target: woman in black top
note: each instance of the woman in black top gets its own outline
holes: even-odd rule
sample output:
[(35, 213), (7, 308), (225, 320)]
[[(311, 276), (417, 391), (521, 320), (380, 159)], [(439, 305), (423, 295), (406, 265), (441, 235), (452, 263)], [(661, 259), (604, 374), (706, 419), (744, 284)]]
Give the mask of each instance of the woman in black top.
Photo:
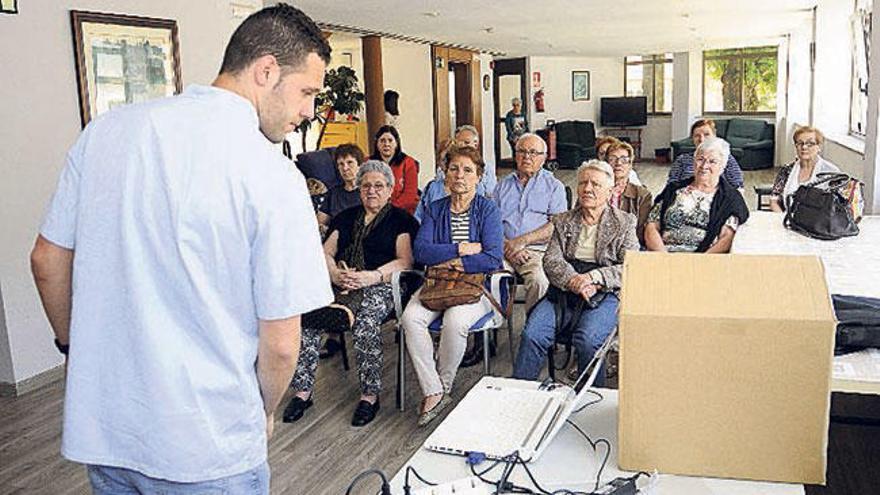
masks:
[(331, 219), (344, 210), (352, 207), (361, 205), (360, 193), (357, 187), (356, 180), (360, 164), (364, 162), (364, 154), (357, 145), (349, 143), (338, 146), (333, 153), (339, 177), (342, 179), (342, 183), (329, 191), (317, 214), (318, 222), (324, 229)]
[(382, 353), (381, 324), (393, 310), (393, 296), (390, 281), (393, 272), (408, 269), (412, 266), (411, 240), (420, 226), (407, 212), (391, 205), (390, 199), (394, 184), (393, 174), (389, 166), (379, 161), (369, 160), (362, 165), (357, 174), (357, 182), (363, 204), (343, 211), (330, 221), (324, 248), (328, 267), (336, 296), (335, 304), (302, 316), (302, 345), (298, 364), (292, 385), (296, 393), (286, 408), (283, 419), (287, 422), (296, 421), (313, 402), (311, 395), (317, 364), (321, 330), (342, 331), (350, 324), (352, 331), (361, 390), (361, 395), (352, 420), (352, 426), (363, 426), (372, 421), (379, 409), (379, 394), (381, 387)]

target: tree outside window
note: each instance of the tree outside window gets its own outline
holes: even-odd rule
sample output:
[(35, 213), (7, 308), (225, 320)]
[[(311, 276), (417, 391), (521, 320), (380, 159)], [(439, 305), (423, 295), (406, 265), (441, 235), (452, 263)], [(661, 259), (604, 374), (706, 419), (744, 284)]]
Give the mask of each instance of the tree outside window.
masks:
[(715, 50), (705, 51), (703, 55), (704, 72), (703, 113), (771, 113), (776, 111), (776, 96), (778, 69), (777, 48), (772, 46)]
[(671, 53), (653, 55), (631, 56), (625, 57), (625, 81), (624, 92), (626, 96), (646, 96), (648, 104), (648, 114), (655, 114), (671, 113), (672, 107), (673, 69)]

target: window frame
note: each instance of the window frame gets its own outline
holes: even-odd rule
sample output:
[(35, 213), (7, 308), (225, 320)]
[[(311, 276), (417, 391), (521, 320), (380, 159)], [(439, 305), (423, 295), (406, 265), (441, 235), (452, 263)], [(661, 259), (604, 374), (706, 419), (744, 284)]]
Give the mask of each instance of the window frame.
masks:
[[(668, 63), (673, 63), (673, 55), (670, 53), (659, 53), (661, 54), (637, 55), (644, 59), (637, 62), (626, 60), (630, 57), (635, 55), (625, 56), (623, 66), (624, 78), (624, 89), (623, 94), (627, 97), (627, 67), (637, 65), (651, 65), (652, 75), (652, 79), (654, 86), (651, 96), (652, 96), (649, 106), (648, 116), (672, 116), (672, 110), (667, 112), (661, 111), (656, 111), (656, 89), (656, 65), (660, 65)], [(650, 56), (650, 60), (643, 60)], [(674, 71), (673, 73), (673, 85), (674, 83)]]
[[(855, 96), (853, 89), (856, 83), (855, 79), (859, 77), (857, 73), (858, 69), (856, 62), (856, 47), (852, 45), (855, 33), (850, 32), (851, 43), (850, 72), (849, 97), (849, 107), (847, 127), (848, 135), (856, 139), (865, 140), (867, 136), (867, 114), (865, 117), (865, 128), (861, 133), (853, 127), (853, 120), (855, 108)], [(854, 0), (853, 18), (864, 14), (867, 18), (868, 31), (864, 31), (863, 27), (862, 35), (867, 37), (868, 41), (864, 46), (866, 57), (867, 59), (870, 46), (870, 40), (872, 27), (873, 11), (871, 2), (866, 2), (865, 8), (861, 12), (859, 0)], [(866, 68), (870, 69), (870, 60), (865, 60)], [(850, 27), (854, 27), (851, 20)], [(867, 93), (865, 97), (867, 100)]]
[(743, 78), (741, 78), (740, 84), (738, 101), (739, 111), (707, 111), (705, 106), (706, 102), (706, 60), (735, 60), (741, 64), (747, 59), (754, 59), (767, 58), (772, 54), (777, 64), (777, 90), (778, 88), (779, 68), (778, 64), (779, 46), (769, 45), (766, 46), (744, 47), (731, 49), (733, 50), (756, 49), (767, 49), (764, 53), (759, 52), (749, 53), (737, 53), (726, 55), (706, 56), (707, 52), (726, 50), (726, 49), (704, 50), (702, 53), (702, 70), (701, 107), (703, 115), (712, 116), (737, 116), (741, 115), (762, 118), (775, 117), (778, 109), (771, 111), (743, 111)]

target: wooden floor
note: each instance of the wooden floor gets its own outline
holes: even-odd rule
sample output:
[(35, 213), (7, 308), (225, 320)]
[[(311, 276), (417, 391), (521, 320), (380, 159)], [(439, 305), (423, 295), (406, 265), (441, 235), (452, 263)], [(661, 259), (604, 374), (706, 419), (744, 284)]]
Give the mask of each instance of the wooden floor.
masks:
[[(291, 425), (279, 423), (269, 447), (273, 494), (342, 494), (355, 475), (368, 468), (379, 468), (391, 477), (419, 447), (431, 430), (416, 427), (416, 412), (420, 396), (413, 370), (408, 368), (407, 412), (399, 414), (394, 405), (395, 373), (397, 358), (393, 332), (385, 333), (386, 357), (383, 372), (385, 388), (381, 396), (382, 408), (376, 420), (366, 428), (353, 428), (349, 424), (358, 394), (356, 370), (343, 371), (340, 360), (322, 361), (319, 367), (315, 392), (315, 405), (300, 422)], [(19, 398), (0, 398), (0, 494), (88, 494), (87, 481), (82, 467), (63, 460), (59, 454), (63, 386), (59, 381)], [(829, 482), (827, 487), (808, 487), (808, 495), (880, 494), (880, 427), (834, 423), (831, 429), (829, 464)], [(665, 181), (666, 166), (641, 163), (636, 166), (642, 180), (653, 191), (659, 191)], [(492, 374), (507, 376), (512, 371), (506, 330), (501, 330), (498, 355), (493, 361)], [(482, 367), (461, 370), (452, 393), (458, 399), (482, 376)], [(746, 191), (748, 204), (754, 209), (755, 202), (751, 189), (751, 185), (771, 183), (774, 175), (772, 171), (746, 172)], [(354, 493), (375, 493), (379, 486), (371, 480)], [(556, 173), (560, 178), (573, 186), (574, 172), (567, 170)], [(519, 305), (513, 328), (522, 329), (522, 313)], [(858, 407), (878, 408), (875, 401)]]

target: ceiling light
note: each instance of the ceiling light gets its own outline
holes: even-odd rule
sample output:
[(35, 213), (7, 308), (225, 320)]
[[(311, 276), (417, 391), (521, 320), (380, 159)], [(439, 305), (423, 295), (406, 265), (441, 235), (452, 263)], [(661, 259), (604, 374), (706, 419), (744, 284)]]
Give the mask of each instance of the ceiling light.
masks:
[(481, 29), (483, 31), (488, 34), (493, 34), (494, 32), (494, 27), (490, 26), (489, 27), (485, 27)]
[(435, 18), (440, 16), (440, 12), (438, 11), (427, 11), (422, 13), (423, 16), (428, 17)]

